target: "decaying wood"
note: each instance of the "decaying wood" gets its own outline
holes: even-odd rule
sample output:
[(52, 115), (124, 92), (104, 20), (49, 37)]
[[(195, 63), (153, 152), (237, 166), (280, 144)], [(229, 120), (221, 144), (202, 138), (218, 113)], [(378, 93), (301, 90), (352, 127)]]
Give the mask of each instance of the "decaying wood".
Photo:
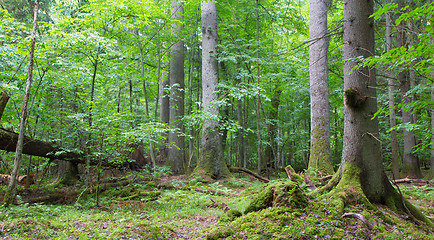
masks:
[(318, 178), (318, 182), (319, 181), (323, 182), (328, 181), (333, 178), (334, 175), (328, 175), (320, 178)]
[(226, 192), (209, 189), (204, 189), (191, 187), (183, 186), (175, 186), (177, 187), (170, 185), (159, 185), (158, 188), (171, 189), (184, 190), (195, 191), (204, 193), (220, 195), (233, 196), (241, 196), (243, 195), (232, 193)]
[[(33, 139), (29, 137), (24, 137), (23, 153), (25, 154), (43, 157), (51, 159), (57, 159), (71, 161), (79, 163), (83, 163), (83, 155), (75, 152), (68, 151), (51, 143)], [(18, 134), (14, 132), (1, 128), (0, 129), (0, 150), (4, 150), (12, 152), (16, 151), (16, 146), (18, 139)]]
[(316, 187), (309, 177), (307, 173), (307, 171), (304, 175), (304, 181), (308, 186), (309, 188), (313, 190), (314, 189), (316, 189)]
[(256, 179), (257, 179), (262, 182), (266, 183), (270, 182), (270, 180), (255, 173), (245, 168), (241, 168), (232, 166), (229, 167), (230, 172), (240, 173), (244, 173)]
[(417, 183), (428, 184), (433, 182), (434, 181), (419, 179), (413, 179), (406, 178), (402, 179), (398, 179), (394, 181), (396, 183), (394, 184), (410, 183)]
[(352, 217), (357, 219), (363, 222), (368, 228), (368, 229), (372, 230), (374, 227), (374, 225), (366, 219), (363, 215), (356, 213), (346, 213), (342, 215), (342, 218), (348, 217)]
[(286, 167), (284, 168), (287, 174), (288, 177), (292, 182), (293, 178), (293, 177), (296, 173), (292, 170), (289, 168)]
[(225, 213), (226, 212), (230, 210), (230, 209), (226, 203), (220, 203), (212, 198), (210, 196), (210, 200), (213, 202), (209, 205), (207, 206), (210, 207), (217, 207), (215, 208), (219, 207), (223, 209)]

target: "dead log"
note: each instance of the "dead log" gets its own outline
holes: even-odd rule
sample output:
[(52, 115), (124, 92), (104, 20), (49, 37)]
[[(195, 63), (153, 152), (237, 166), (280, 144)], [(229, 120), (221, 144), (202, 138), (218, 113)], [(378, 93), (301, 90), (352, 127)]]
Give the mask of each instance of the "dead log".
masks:
[(194, 187), (182, 186), (175, 186), (177, 187), (170, 185), (160, 185), (156, 188), (162, 189), (160, 188), (169, 189), (184, 190), (195, 191), (210, 194), (220, 195), (233, 196), (241, 196), (243, 195), (232, 193), (226, 192), (209, 189), (193, 188)]
[[(38, 156), (48, 158), (53, 160), (56, 159), (70, 161), (78, 163), (84, 163), (83, 158), (83, 154), (76, 153), (57, 146), (51, 143), (33, 139), (29, 137), (24, 137), (23, 153), (34, 156)], [(16, 146), (18, 139), (18, 134), (14, 132), (1, 128), (0, 129), (0, 150), (4, 150), (12, 152), (16, 151)]]
[(244, 173), (256, 179), (257, 179), (262, 182), (266, 183), (270, 182), (270, 180), (255, 173), (249, 170), (250, 169), (236, 167), (232, 166), (229, 167), (230, 172), (240, 173)]
[(415, 183), (428, 184), (433, 182), (429, 180), (417, 179), (413, 179), (405, 178), (403, 179), (398, 179), (394, 181), (396, 183), (394, 184), (410, 183)]
[(304, 181), (308, 186), (309, 188), (313, 190), (317, 188), (316, 187), (308, 175), (307, 172), (305, 172), (304, 177)]
[(230, 210), (229, 206), (225, 203), (221, 203), (217, 201), (210, 197), (210, 200), (213, 202), (209, 205), (207, 206), (209, 207), (213, 207), (217, 208), (219, 207), (223, 209), (225, 213), (226, 212)]

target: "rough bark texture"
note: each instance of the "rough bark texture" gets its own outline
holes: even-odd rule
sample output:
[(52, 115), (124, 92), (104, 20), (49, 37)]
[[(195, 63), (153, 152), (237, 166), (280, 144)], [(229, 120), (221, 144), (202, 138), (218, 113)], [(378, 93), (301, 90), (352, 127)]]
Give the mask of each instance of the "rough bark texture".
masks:
[[(183, 164), (184, 162), (184, 136), (183, 138), (184, 126), (182, 120), (184, 113), (184, 42), (180, 40), (171, 47), (170, 78), (170, 84), (171, 88), (170, 93), (170, 115), (169, 120), (170, 126), (177, 130), (169, 132), (168, 140), (169, 142), (168, 161), (174, 174), (179, 174), (184, 172)], [(172, 15), (174, 19), (182, 21), (183, 19), (184, 10), (181, 2), (176, 0), (172, 0)], [(173, 24), (171, 34), (176, 37), (180, 35), (183, 26), (178, 24)]]
[[(396, 130), (390, 131), (391, 137), (392, 162), (392, 172), (395, 179), (398, 179), (400, 176), (399, 161), (399, 157), (398, 152), (399, 150), (397, 138), (397, 134)], [(390, 116), (389, 115), (390, 123), (390, 128), (394, 128), (396, 125), (395, 99), (395, 89), (394, 82), (393, 78), (388, 78), (388, 94), (389, 98)], [(386, 15), (386, 50), (388, 51), (392, 49), (392, 20), (389, 12)]]
[(327, 0), (310, 0), (310, 39), (311, 43), (309, 51), (310, 86), (311, 112), (311, 146), (308, 170), (316, 170), (325, 174), (333, 174), (333, 170), (331, 158), (330, 135), (329, 99), (328, 86), (328, 73), (327, 52), (328, 48), (327, 29)]
[(202, 32), (202, 93), (203, 91), (202, 103), (206, 116), (203, 123), (201, 150), (197, 167), (195, 171), (197, 174), (201, 174), (209, 176), (214, 179), (225, 178), (231, 175), (224, 161), (222, 143), (221, 137), (218, 130), (219, 126), (218, 118), (219, 108), (214, 102), (217, 100), (218, 96), (216, 92), (218, 81), (218, 64), (215, 56), (218, 36), (217, 33), (217, 12), (216, 3), (204, 1), (201, 2)]
[[(381, 202), (385, 200), (386, 187), (392, 187), (388, 181), (383, 181), (385, 176), (381, 160), (381, 156), (378, 129), (378, 118), (371, 119), (377, 110), (376, 93), (376, 84), (375, 73), (374, 69), (364, 68), (352, 71), (357, 62), (348, 60), (360, 57), (370, 57), (374, 52), (374, 26), (373, 19), (368, 17), (373, 13), (373, 0), (364, 1), (346, 0), (344, 8), (344, 87), (345, 91), (344, 126), (343, 155), (342, 154), (341, 175), (352, 174), (351, 178), (356, 177), (356, 174), (347, 170), (352, 164), (360, 168), (360, 183), (364, 193), (369, 200), (373, 202)], [(348, 94), (350, 89), (358, 91), (366, 99), (359, 105), (350, 105), (349, 102), (355, 102), (348, 99), (354, 96)], [(338, 184), (346, 184), (343, 180)]]
[(411, 216), (427, 223), (430, 227), (434, 226), (431, 220), (422, 214), (419, 210), (406, 200), (393, 188), (386, 175), (382, 165), (378, 131), (378, 120), (371, 117), (377, 110), (375, 73), (372, 69), (362, 68), (352, 71), (357, 62), (352, 59), (371, 56), (374, 52), (374, 28), (373, 19), (368, 17), (373, 13), (373, 0), (360, 1), (354, 0), (345, 0), (344, 5), (344, 89), (357, 89), (366, 99), (363, 104), (358, 106), (348, 105), (346, 90), (344, 94), (345, 101), (344, 114), (344, 140), (342, 161), (340, 169), (323, 189), (327, 189), (339, 180), (335, 190), (330, 193), (331, 205), (335, 206), (342, 213), (346, 204), (363, 204), (368, 207), (372, 208), (372, 203), (378, 203), (385, 204), (393, 210), (400, 210), (405, 211)]
[[(416, 143), (415, 134), (413, 130), (405, 130), (405, 128), (403, 132), (404, 136), (404, 150), (402, 164), (402, 176), (408, 176), (412, 178), (416, 178), (421, 176), (418, 157), (413, 153)], [(401, 91), (402, 99), (403, 103), (407, 104), (411, 102), (411, 96), (407, 95), (407, 92), (410, 91), (410, 86), (409, 71), (403, 70), (398, 74), (398, 78), (400, 82)], [(406, 41), (405, 36), (404, 27), (406, 23), (403, 20), (397, 27), (397, 47), (406, 47)], [(402, 110), (402, 120), (403, 124), (410, 124), (414, 123), (413, 118), (410, 111)], [(399, 8), (404, 7), (405, 1), (401, 0), (398, 3)]]
[(10, 97), (9, 96), (6, 92), (2, 92), (0, 96), (0, 122), (1, 124), (1, 119), (4, 112), (6, 106), (8, 102)]

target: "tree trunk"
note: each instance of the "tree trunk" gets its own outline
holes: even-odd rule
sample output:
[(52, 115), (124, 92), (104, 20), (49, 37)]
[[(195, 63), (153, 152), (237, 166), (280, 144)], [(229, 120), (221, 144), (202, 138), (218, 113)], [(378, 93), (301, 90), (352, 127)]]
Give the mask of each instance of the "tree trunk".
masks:
[[(392, 162), (392, 172), (395, 180), (400, 177), (399, 164), (399, 157), (398, 152), (399, 150), (397, 138), (397, 133), (395, 129), (391, 131), (390, 130), (391, 138)], [(389, 115), (390, 121), (390, 127), (392, 130), (396, 125), (395, 98), (395, 91), (394, 82), (393, 78), (388, 78), (388, 93), (389, 99), (390, 117)], [(391, 13), (386, 13), (386, 51), (392, 50), (392, 24)], [(390, 74), (394, 74), (391, 71)]]
[(328, 72), (327, 53), (328, 49), (327, 28), (327, 0), (310, 0), (310, 39), (311, 43), (309, 51), (310, 86), (311, 112), (311, 145), (308, 169), (317, 171), (326, 175), (334, 173), (331, 160), (330, 131), (329, 100), (328, 85)]
[(346, 169), (351, 169), (352, 165), (357, 166), (361, 170), (360, 180), (363, 191), (368, 199), (374, 202), (380, 202), (384, 200), (385, 186), (383, 183), (384, 174), (381, 159), (380, 145), (378, 131), (378, 118), (371, 119), (377, 110), (376, 93), (376, 84), (375, 73), (374, 69), (364, 68), (352, 72), (353, 67), (358, 63), (354, 60), (350, 60), (361, 56), (368, 57), (374, 53), (374, 26), (373, 19), (368, 17), (373, 13), (373, 0), (364, 1), (346, 0), (344, 10), (344, 58), (345, 62), (344, 67), (344, 100), (345, 104), (344, 113), (344, 132), (343, 151), (341, 169), (341, 174), (352, 174)]
[[(419, 161), (417, 157), (413, 152), (416, 145), (416, 141), (415, 134), (413, 130), (408, 130), (404, 129), (403, 133), (404, 137), (404, 150), (402, 164), (402, 175), (412, 178), (416, 178), (421, 177), (421, 174), (419, 165)], [(403, 104), (409, 104), (411, 101), (411, 96), (408, 96), (407, 93), (410, 89), (409, 73), (407, 70), (403, 70), (398, 74), (398, 78), (400, 82), (401, 92)], [(406, 47), (406, 42), (404, 29), (405, 23), (403, 20), (397, 27), (397, 48)], [(409, 111), (402, 110), (402, 120), (403, 124), (414, 124), (411, 112)], [(404, 7), (404, 2), (401, 0), (398, 3), (399, 8)]]
[[(431, 178), (434, 178), (434, 109), (431, 109), (431, 128), (432, 126), (431, 135), (432, 133), (431, 140), (431, 148), (430, 165), (430, 174)], [(431, 86), (431, 101), (434, 101), (434, 86)], [(431, 74), (434, 75), (434, 72)]]
[(202, 105), (207, 116), (203, 121), (202, 130), (202, 137), (201, 150), (197, 167), (195, 173), (208, 176), (214, 179), (226, 178), (231, 175), (225, 163), (223, 156), (222, 140), (219, 131), (219, 124), (218, 117), (219, 109), (215, 102), (219, 96), (216, 93), (218, 81), (218, 64), (215, 56), (218, 36), (217, 33), (217, 10), (215, 2), (201, 1), (202, 32), (202, 90), (203, 94), (202, 101)]
[[(169, 123), (173, 130), (169, 132), (168, 140), (169, 144), (168, 157), (168, 161), (174, 174), (180, 174), (184, 172), (183, 163), (184, 165), (184, 136), (183, 138), (184, 127), (182, 119), (184, 115), (184, 41), (180, 41), (171, 46), (170, 75), (170, 110)], [(184, 9), (181, 2), (176, 0), (172, 0), (172, 14), (173, 18), (179, 21), (183, 20)], [(177, 24), (172, 24), (172, 36), (177, 37), (181, 35), (182, 27), (184, 26)]]
[(34, 57), (36, 38), (36, 34), (38, 22), (39, 2), (38, 0), (35, 0), (34, 11), (34, 19), (33, 23), (32, 36), (30, 48), (29, 57), (28, 69), (26, 81), (26, 86), (21, 113), (18, 140), (16, 146), (13, 169), (7, 191), (6, 191), (3, 202), (5, 206), (7, 206), (12, 203), (15, 197), (16, 193), (17, 178), (19, 173), (21, 162), (24, 140), (26, 126), (26, 122), (28, 114), (28, 104), (32, 82)]
[(342, 162), (340, 169), (328, 185), (338, 182), (336, 190), (331, 192), (331, 205), (337, 206), (338, 210), (343, 212), (345, 204), (357, 202), (368, 204), (368, 202), (385, 204), (394, 210), (402, 210), (434, 227), (433, 223), (416, 208), (402, 197), (393, 187), (389, 181), (382, 166), (378, 128), (378, 118), (371, 119), (377, 110), (375, 71), (366, 67), (353, 71), (353, 67), (358, 63), (354, 59), (371, 56), (374, 52), (374, 21), (370, 16), (373, 12), (373, 0), (362, 1), (352, 0), (346, 0), (344, 6), (344, 104), (344, 140)]
[(1, 119), (5, 109), (10, 97), (6, 92), (2, 92), (0, 96), (0, 122), (1, 124)]
[[(256, 119), (257, 141), (257, 158), (258, 156), (257, 169), (259, 175), (261, 173), (262, 163), (262, 148), (263, 150), (260, 123), (260, 102), (261, 104), (260, 97), (260, 66), (258, 61), (257, 66), (257, 71), (256, 78), (257, 90), (256, 113)], [(256, 58), (259, 59), (259, 0), (256, 0), (256, 39), (257, 49)]]

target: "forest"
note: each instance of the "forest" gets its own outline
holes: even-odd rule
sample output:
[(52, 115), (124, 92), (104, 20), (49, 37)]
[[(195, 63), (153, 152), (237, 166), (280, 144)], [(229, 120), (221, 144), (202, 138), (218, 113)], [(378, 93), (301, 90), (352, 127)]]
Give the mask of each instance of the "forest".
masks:
[(0, 0), (0, 239), (434, 239), (434, 28), (434, 2), (429, 0), (103, 0)]

